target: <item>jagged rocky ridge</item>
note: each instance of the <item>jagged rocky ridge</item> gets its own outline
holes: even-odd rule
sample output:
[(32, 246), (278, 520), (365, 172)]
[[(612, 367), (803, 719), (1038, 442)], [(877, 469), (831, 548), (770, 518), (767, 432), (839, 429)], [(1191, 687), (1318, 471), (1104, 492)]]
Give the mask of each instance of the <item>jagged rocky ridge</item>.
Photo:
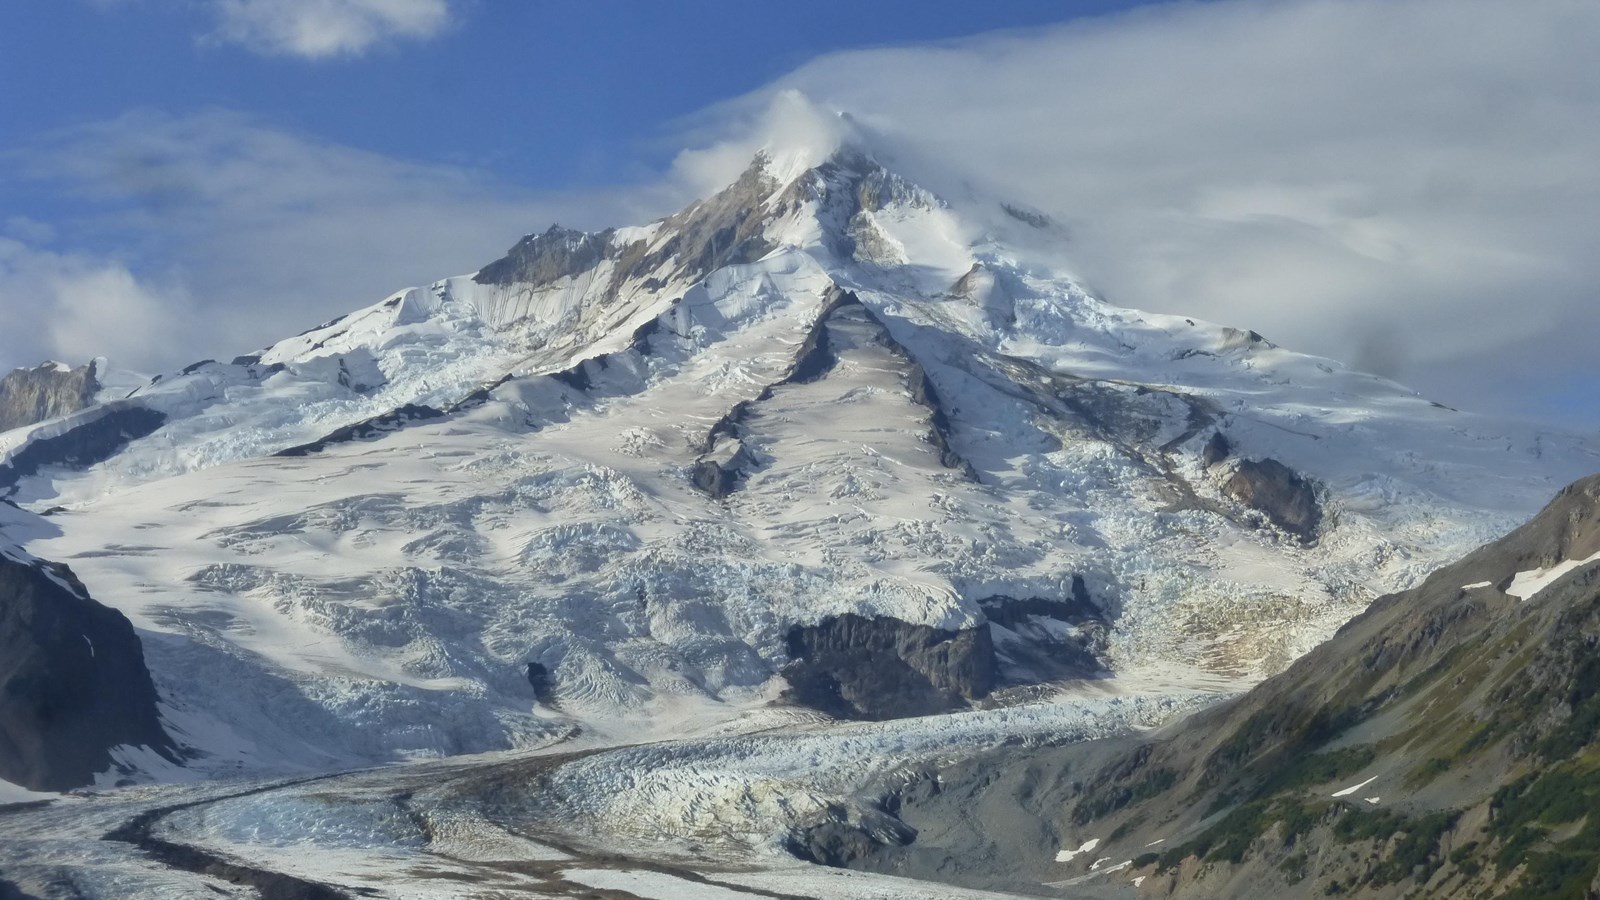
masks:
[(1042, 751), (1004, 749), (909, 779), (887, 801), (913, 839), (882, 844), (856, 838), (849, 864), (972, 885), (1038, 890), (1043, 883), (1105, 896), (1585, 897), (1600, 889), (1600, 625), (1600, 475), (1569, 486), (1529, 523), (1436, 572), (1414, 589), (1384, 597), (1288, 669), (1243, 696), (1150, 738), (1113, 740)]

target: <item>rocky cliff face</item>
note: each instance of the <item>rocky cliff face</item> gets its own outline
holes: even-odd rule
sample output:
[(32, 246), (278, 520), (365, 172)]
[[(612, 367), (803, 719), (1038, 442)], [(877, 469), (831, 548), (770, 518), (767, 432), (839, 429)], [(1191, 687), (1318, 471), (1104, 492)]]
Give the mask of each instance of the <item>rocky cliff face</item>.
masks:
[(78, 411), (92, 403), (99, 386), (95, 364), (74, 368), (59, 363), (47, 362), (33, 369), (18, 368), (0, 379), (0, 432), (33, 424), (48, 419)]
[(1416, 589), (1382, 598), (1327, 643), (1244, 696), (1147, 740), (1126, 739), (1050, 750), (1002, 750), (897, 786), (885, 802), (919, 837), (903, 846), (881, 845), (850, 864), (977, 885), (1036, 889), (1053, 884), (1102, 896), (1586, 897), (1600, 887), (1600, 721), (1600, 480), (1599, 476), (1569, 486), (1528, 525), (1435, 573)]
[(882, 719), (933, 714), (963, 707), (968, 702), (986, 697), (996, 684), (996, 665), (993, 645), (988, 627), (952, 631), (910, 624), (888, 617), (868, 618), (848, 613), (811, 626), (792, 628), (787, 642), (792, 663), (783, 671), (790, 684), (788, 698), (848, 718)]
[(1280, 462), (1270, 459), (1241, 461), (1224, 486), (1225, 493), (1243, 504), (1264, 514), (1272, 524), (1296, 537), (1304, 544), (1315, 539), (1321, 519), (1321, 512), (1314, 488), (1310, 482)]
[(177, 749), (158, 721), (156, 690), (145, 666), (141, 644), (126, 616), (95, 601), (66, 566), (17, 558), (0, 551), (0, 778), (33, 790), (62, 791), (92, 783), (96, 775), (114, 769), (113, 748), (125, 745), (145, 746), (177, 760)]

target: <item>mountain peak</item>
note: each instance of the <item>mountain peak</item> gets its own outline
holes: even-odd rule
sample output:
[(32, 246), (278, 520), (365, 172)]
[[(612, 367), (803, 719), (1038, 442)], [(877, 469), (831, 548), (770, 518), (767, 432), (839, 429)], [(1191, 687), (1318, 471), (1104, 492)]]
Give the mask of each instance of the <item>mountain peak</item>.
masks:
[(897, 157), (888, 147), (886, 138), (846, 111), (829, 112), (817, 109), (812, 120), (803, 125), (774, 130), (758, 148), (752, 165), (759, 166), (776, 181), (786, 184), (813, 170), (826, 167), (864, 173), (879, 169), (889, 170), (895, 166)]
[(755, 146), (755, 161), (768, 175), (781, 184), (786, 184), (828, 161), (848, 145), (865, 150), (872, 142), (867, 129), (847, 112), (827, 109), (799, 91), (789, 90), (778, 94), (764, 111), (752, 142)]

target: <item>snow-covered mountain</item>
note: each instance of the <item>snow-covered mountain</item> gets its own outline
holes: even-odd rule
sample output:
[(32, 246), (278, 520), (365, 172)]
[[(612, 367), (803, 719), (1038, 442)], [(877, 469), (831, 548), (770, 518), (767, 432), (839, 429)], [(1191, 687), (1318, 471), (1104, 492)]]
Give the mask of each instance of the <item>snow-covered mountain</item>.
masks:
[(1521, 521), (1561, 484), (1600, 468), (1600, 441), (1444, 409), (1393, 383), (1279, 347), (1250, 331), (1108, 306), (1024, 249), (1065, 239), (1048, 219), (1002, 201), (951, 203), (884, 166), (883, 155), (852, 141), (819, 156), (773, 147), (723, 191), (657, 223), (590, 234), (550, 227), (477, 272), (417, 287), (228, 363), (208, 361), (69, 414), (0, 435), (0, 494), (50, 518), (59, 534), (32, 539), (30, 553), (69, 563), (96, 597), (126, 613), (140, 630), (170, 732), (213, 766), (324, 768), (358, 761), (529, 746), (572, 733), (693, 734), (781, 699), (867, 719), (1007, 701), (1046, 681), (1111, 672), (1125, 684), (1237, 684), (1283, 668), (1379, 594), (1398, 589)]

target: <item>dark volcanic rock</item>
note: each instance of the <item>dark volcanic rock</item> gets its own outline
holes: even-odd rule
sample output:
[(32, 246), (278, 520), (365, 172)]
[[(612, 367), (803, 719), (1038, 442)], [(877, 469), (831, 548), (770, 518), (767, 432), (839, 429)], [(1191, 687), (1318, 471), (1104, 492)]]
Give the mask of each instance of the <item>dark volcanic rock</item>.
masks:
[[(1074, 575), (1072, 593), (1068, 598), (992, 596), (979, 601), (991, 625), (1007, 630), (995, 636), (999, 656), (1006, 665), (1005, 674), (1009, 683), (1027, 683), (1096, 677), (1106, 672), (1104, 660), (1111, 619), (1091, 598), (1081, 575)], [(1073, 627), (1069, 635), (1064, 635), (1058, 625), (1051, 623), (1064, 623)]]
[(797, 858), (827, 866), (843, 868), (886, 847), (905, 846), (915, 841), (918, 832), (892, 816), (873, 809), (862, 817), (852, 816), (848, 810), (835, 807), (819, 820), (796, 830), (786, 842), (786, 849)]
[(46, 363), (36, 368), (14, 370), (0, 380), (0, 431), (5, 431), (75, 412), (89, 406), (100, 386), (94, 365), (68, 369), (53, 363)]
[[(745, 420), (751, 415), (753, 407), (752, 401), (740, 401), (711, 427), (702, 445), (702, 457), (696, 463), (690, 473), (691, 484), (714, 499), (721, 499), (732, 493), (755, 466), (756, 462), (744, 448), (742, 441)], [(762, 391), (761, 400), (770, 396), (770, 387)], [(721, 458), (713, 458), (710, 454), (718, 454)]]
[(127, 744), (148, 746), (176, 760), (176, 748), (158, 721), (156, 692), (144, 662), (141, 645), (130, 623), (121, 613), (93, 601), (66, 566), (31, 564), (0, 555), (0, 778), (35, 790), (62, 791), (91, 783), (95, 774), (112, 767), (111, 748)]
[(553, 686), (551, 675), (547, 667), (539, 663), (529, 661), (526, 665), (526, 677), (535, 694), (536, 698), (542, 701), (546, 700)]
[(372, 440), (405, 427), (410, 423), (441, 418), (447, 414), (443, 411), (426, 405), (407, 404), (401, 407), (368, 419), (335, 430), (315, 441), (281, 450), (272, 455), (279, 457), (297, 457), (319, 452), (330, 446), (356, 441)]
[(911, 385), (913, 401), (930, 409), (930, 423), (932, 427), (929, 439), (937, 448), (941, 465), (960, 471), (971, 481), (979, 481), (975, 468), (952, 447), (950, 437), (953, 427), (944, 405), (933, 384), (919, 364), (912, 363)]
[(703, 459), (694, 464), (691, 474), (691, 482), (695, 487), (714, 499), (723, 499), (737, 487), (741, 476), (740, 470), (733, 466), (725, 466), (715, 460)]
[(1312, 482), (1275, 459), (1243, 460), (1224, 486), (1227, 494), (1242, 503), (1263, 513), (1277, 527), (1296, 536), (1304, 543), (1311, 543), (1315, 538), (1322, 514)]
[(691, 483), (717, 500), (738, 489), (744, 480), (767, 461), (741, 444), (734, 449), (729, 442), (742, 442), (747, 436), (750, 421), (760, 404), (773, 398), (776, 390), (787, 386), (809, 384), (825, 379), (839, 363), (840, 346), (849, 347), (851, 338), (832, 334), (832, 329), (870, 329), (871, 340), (887, 349), (904, 364), (903, 377), (913, 402), (928, 410), (929, 432), (924, 436), (937, 451), (942, 466), (957, 470), (970, 481), (979, 481), (976, 470), (951, 444), (952, 422), (930, 378), (908, 349), (894, 339), (886, 324), (852, 293), (835, 287), (783, 378), (764, 387), (753, 400), (740, 401), (712, 426), (701, 446), (702, 456), (691, 471)]
[(823, 379), (838, 363), (838, 358), (834, 350), (829, 332), (829, 324), (842, 307), (861, 307), (859, 299), (854, 293), (835, 288), (833, 296), (824, 308), (802, 344), (786, 377), (763, 393), (763, 397), (770, 395), (772, 387), (788, 384), (808, 384)]
[(49, 437), (31, 440), (7, 460), (8, 465), (0, 470), (0, 488), (11, 487), (22, 479), (37, 474), (44, 466), (59, 465), (82, 469), (106, 461), (133, 440), (149, 435), (165, 424), (167, 418), (165, 414), (131, 402), (120, 402), (99, 407), (85, 415), (86, 419), (63, 433)]
[(1232, 449), (1231, 444), (1222, 432), (1217, 431), (1208, 439), (1201, 452), (1201, 462), (1208, 468), (1216, 465), (1227, 459), (1231, 455)]
[(725, 266), (748, 263), (759, 259), (775, 248), (762, 234), (769, 219), (762, 208), (762, 200), (778, 186), (765, 169), (765, 160), (760, 157), (735, 183), (712, 197), (664, 220), (664, 229), (673, 234), (662, 246), (647, 254), (641, 253), (627, 260), (631, 272), (643, 273), (653, 271), (676, 260), (679, 272), (706, 273)]
[(782, 672), (790, 685), (786, 698), (842, 717), (878, 720), (931, 714), (961, 708), (988, 695), (995, 685), (996, 663), (992, 640), (987, 626), (957, 631), (910, 624), (890, 617), (869, 618), (850, 614), (827, 619), (816, 625), (792, 627), (788, 636), (789, 665)]

